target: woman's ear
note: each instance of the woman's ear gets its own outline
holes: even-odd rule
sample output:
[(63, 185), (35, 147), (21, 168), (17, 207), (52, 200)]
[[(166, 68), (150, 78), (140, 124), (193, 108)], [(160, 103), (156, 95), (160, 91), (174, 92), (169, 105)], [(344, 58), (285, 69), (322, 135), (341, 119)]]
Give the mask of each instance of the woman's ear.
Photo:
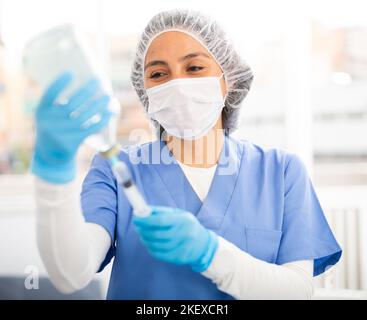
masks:
[(225, 98), (228, 92), (228, 90), (227, 85), (225, 80), (225, 76), (223, 73), (223, 77), (220, 80), (221, 88), (223, 97)]

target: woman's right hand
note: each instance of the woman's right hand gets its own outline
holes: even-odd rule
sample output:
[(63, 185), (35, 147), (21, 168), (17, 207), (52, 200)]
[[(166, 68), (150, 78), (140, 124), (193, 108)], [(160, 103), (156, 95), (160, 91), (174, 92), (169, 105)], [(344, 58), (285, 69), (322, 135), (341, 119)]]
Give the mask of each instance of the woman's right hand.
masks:
[[(57, 99), (65, 89), (72, 81), (72, 74), (68, 73), (64, 73), (55, 80), (45, 92), (36, 111), (35, 119), (36, 121), (36, 139), (32, 163), (32, 172), (41, 178), (52, 183), (66, 183), (73, 180), (76, 175), (76, 156), (78, 148), (87, 137), (100, 131), (108, 122), (112, 114), (108, 109), (110, 98), (107, 94), (97, 98), (96, 93), (100, 91), (100, 84), (98, 80), (93, 79), (87, 83), (73, 94), (66, 104), (57, 103)], [(99, 116), (99, 122), (92, 121), (98, 114)]]

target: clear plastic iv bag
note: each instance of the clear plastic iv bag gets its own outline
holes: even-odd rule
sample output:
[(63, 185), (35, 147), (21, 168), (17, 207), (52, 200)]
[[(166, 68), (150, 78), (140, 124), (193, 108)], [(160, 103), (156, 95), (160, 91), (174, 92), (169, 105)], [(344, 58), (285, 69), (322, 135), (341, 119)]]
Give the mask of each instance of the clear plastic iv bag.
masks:
[(85, 142), (90, 146), (99, 151), (105, 151), (111, 148), (116, 142), (116, 135), (117, 125), (120, 108), (118, 101), (113, 95), (111, 84), (102, 67), (90, 46), (85, 35), (72, 24), (57, 26), (42, 33), (33, 38), (25, 47), (23, 53), (23, 64), (26, 74), (44, 90), (58, 76), (62, 73), (69, 71), (73, 73), (74, 77), (72, 82), (59, 98), (60, 102), (68, 99), (74, 91), (84, 84), (93, 77), (97, 78), (102, 82), (100, 95), (105, 94), (111, 95), (111, 101), (108, 107), (114, 113), (108, 125), (98, 133), (87, 138)]

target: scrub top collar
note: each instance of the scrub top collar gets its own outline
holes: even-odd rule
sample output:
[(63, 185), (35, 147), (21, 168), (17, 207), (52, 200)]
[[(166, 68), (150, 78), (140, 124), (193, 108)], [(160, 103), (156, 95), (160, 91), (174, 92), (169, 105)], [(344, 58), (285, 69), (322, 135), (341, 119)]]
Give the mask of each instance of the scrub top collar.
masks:
[[(160, 145), (160, 156), (167, 161), (161, 161), (153, 166), (160, 177), (167, 191), (170, 195), (175, 205), (194, 214), (201, 223), (206, 227), (215, 231), (219, 229), (225, 216), (233, 194), (239, 175), (243, 152), (243, 146), (230, 137), (226, 135), (224, 141), (223, 147), (218, 160), (218, 164), (209, 190), (207, 195), (202, 203), (176, 160), (164, 141), (157, 141)], [(168, 157), (172, 161), (167, 165)]]

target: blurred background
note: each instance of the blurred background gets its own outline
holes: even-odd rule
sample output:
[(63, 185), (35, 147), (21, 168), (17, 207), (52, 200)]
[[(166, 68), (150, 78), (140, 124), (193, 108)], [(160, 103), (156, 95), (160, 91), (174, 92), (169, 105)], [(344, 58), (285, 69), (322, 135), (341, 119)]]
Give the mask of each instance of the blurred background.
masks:
[[(340, 244), (344, 250), (341, 262), (322, 276), (315, 278), (316, 291), (314, 299), (343, 298), (367, 298), (367, 32), (366, 5), (364, 0), (272, 1), (224, 1), (161, 0), (125, 3), (117, 0), (60, 0), (47, 1), (0, 0), (0, 298), (34, 299), (47, 297), (61, 299), (66, 297), (56, 293), (45, 277), (46, 273), (37, 252), (34, 230), (34, 201), (32, 195), (32, 179), (29, 168), (34, 138), (33, 115), (40, 93), (26, 77), (22, 68), (22, 50), (27, 41), (37, 33), (61, 23), (72, 22), (85, 31), (96, 53), (107, 69), (122, 108), (119, 123), (118, 138), (122, 145), (132, 143), (129, 135), (133, 129), (144, 128), (149, 131), (149, 124), (130, 82), (130, 71), (138, 38), (149, 19), (161, 10), (184, 7), (199, 10), (211, 15), (223, 25), (238, 50), (253, 69), (255, 78), (249, 94), (243, 104), (240, 126), (235, 135), (261, 145), (280, 147), (299, 154), (305, 162), (320, 198), (321, 204)], [(83, 293), (68, 298), (103, 298), (108, 283), (108, 267)], [(84, 146), (79, 154), (80, 182), (84, 177), (95, 151)], [(39, 290), (24, 289), (24, 281), (32, 272), (40, 277)], [(145, 140), (153, 139), (154, 135), (146, 135)]]

